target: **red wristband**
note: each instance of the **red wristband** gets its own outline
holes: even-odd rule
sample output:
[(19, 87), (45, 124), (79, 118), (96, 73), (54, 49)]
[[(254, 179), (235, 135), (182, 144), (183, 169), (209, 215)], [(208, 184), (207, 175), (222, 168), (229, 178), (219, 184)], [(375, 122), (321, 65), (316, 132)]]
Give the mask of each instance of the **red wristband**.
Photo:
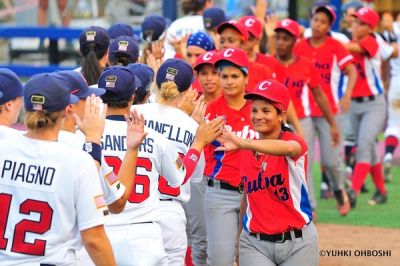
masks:
[(193, 173), (196, 166), (200, 157), (200, 152), (194, 149), (189, 149), (189, 150), (183, 160), (183, 164), (185, 165), (186, 169), (186, 175), (182, 184), (185, 184), (189, 179), (192, 174)]

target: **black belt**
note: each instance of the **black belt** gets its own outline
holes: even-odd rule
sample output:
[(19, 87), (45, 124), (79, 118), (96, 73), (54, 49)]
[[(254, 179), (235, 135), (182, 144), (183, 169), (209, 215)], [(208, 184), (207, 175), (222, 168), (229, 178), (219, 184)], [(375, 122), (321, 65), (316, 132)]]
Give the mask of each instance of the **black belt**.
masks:
[(167, 199), (160, 199), (160, 201), (172, 201), (174, 199), (169, 198)]
[[(292, 239), (290, 231), (288, 231), (283, 233), (270, 235), (266, 234), (256, 233), (250, 233), (250, 235), (264, 241), (277, 242), (281, 243), (287, 241), (285, 240), (290, 240)], [(302, 236), (302, 230), (295, 229), (297, 230), (293, 230), (295, 238), (301, 238)]]
[(243, 185), (241, 184), (237, 187), (233, 186), (228, 183), (222, 181), (211, 179), (209, 179), (208, 182), (208, 186), (222, 189), (234, 191), (241, 193), (243, 193)]
[(358, 102), (363, 103), (361, 102), (365, 102), (374, 101), (376, 99), (375, 96), (376, 95), (369, 95), (371, 96), (359, 97), (353, 97), (352, 100)]

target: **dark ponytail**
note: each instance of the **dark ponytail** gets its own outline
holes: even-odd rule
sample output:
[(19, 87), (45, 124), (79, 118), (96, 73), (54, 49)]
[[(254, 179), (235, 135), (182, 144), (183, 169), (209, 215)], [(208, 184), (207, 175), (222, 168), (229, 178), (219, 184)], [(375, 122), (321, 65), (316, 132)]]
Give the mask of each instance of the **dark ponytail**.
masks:
[(82, 66), (82, 74), (86, 80), (89, 86), (92, 85), (97, 84), (99, 78), (102, 72), (102, 70), (99, 64), (99, 61), (95, 51), (94, 50), (90, 50), (83, 58), (81, 66)]

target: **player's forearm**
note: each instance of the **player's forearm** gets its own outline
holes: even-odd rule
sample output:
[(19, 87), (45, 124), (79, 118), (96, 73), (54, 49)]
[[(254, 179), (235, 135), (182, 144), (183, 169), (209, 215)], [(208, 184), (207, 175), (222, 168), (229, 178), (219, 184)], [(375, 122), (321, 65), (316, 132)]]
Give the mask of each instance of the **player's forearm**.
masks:
[(136, 163), (138, 153), (138, 149), (127, 149), (119, 171), (118, 174), (118, 178), (121, 183), (126, 187), (126, 189), (122, 197), (121, 196), (123, 207), (125, 206), (126, 202), (131, 194), (134, 184), (135, 179)]
[(83, 244), (85, 247), (92, 260), (96, 266), (112, 266), (116, 265), (116, 263), (110, 242), (104, 230), (104, 226), (98, 226), (82, 231), (81, 232), (81, 237)]
[(321, 110), (324, 116), (331, 127), (336, 127), (336, 122), (333, 116), (332, 110), (331, 110), (329, 101), (325, 94), (320, 87), (319, 89), (314, 89), (312, 90), (314, 98)]
[(356, 82), (357, 78), (357, 71), (354, 65), (355, 64), (348, 64), (350, 65), (346, 66), (345, 71), (348, 77), (347, 85), (344, 97), (347, 97), (351, 98)]
[(349, 52), (358, 53), (364, 53), (364, 51), (362, 47), (357, 43), (347, 43), (349, 44), (345, 44), (345, 46)]
[(262, 153), (271, 155), (280, 156), (286, 156), (295, 157), (301, 154), (301, 147), (299, 143), (295, 141), (276, 140), (272, 139), (247, 140), (245, 140), (244, 138), (240, 147), (240, 148), (244, 149), (248, 149)]
[(240, 235), (243, 228), (243, 221), (244, 215), (246, 211), (247, 207), (247, 195), (245, 191), (242, 196), (240, 207), (239, 218), (239, 219), (238, 238), (237, 236), (238, 240), (239, 240)]

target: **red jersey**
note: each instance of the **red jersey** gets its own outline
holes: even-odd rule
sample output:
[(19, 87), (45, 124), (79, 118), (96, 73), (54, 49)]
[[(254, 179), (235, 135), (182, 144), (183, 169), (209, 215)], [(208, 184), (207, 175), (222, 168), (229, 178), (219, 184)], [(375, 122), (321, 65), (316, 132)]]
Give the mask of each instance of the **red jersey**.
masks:
[(275, 79), (279, 80), (281, 78), (277, 76), (282, 73), (281, 68), (282, 67), (278, 60), (272, 56), (267, 54), (257, 53), (255, 61), (262, 64), (270, 69), (271, 69), (274, 80)]
[(310, 116), (311, 112), (310, 107), (310, 99), (309, 101), (310, 88), (313, 89), (317, 87), (320, 83), (320, 79), (318, 74), (312, 62), (308, 58), (297, 56), (295, 59), (295, 61), (287, 66), (281, 64), (281, 73), (278, 74), (278, 77), (280, 77), (279, 81), (287, 86), (291, 94), (291, 98), (298, 117), (300, 119)]
[(379, 52), (378, 42), (373, 35), (369, 35), (369, 36), (360, 41), (359, 44), (363, 49), (366, 53), (352, 53), (358, 74), (355, 86), (353, 92), (352, 97), (362, 97), (381, 94), (383, 93), (383, 87), (381, 79), (381, 58)]
[(306, 177), (307, 169), (307, 147), (305, 142), (302, 138), (291, 132), (283, 132), (279, 139), (287, 141), (296, 141), (302, 146), (301, 154), (297, 157), (263, 155), (255, 156), (253, 151), (245, 150), (241, 150), (241, 165), (240, 172), (247, 195), (247, 208), (243, 220), (243, 228), (248, 231), (254, 233), (275, 234), (284, 232), (295, 229), (301, 229), (312, 220), (312, 211), (308, 196)]
[[(338, 103), (343, 94), (342, 85), (343, 87), (343, 77), (342, 72), (347, 65), (353, 63), (353, 57), (341, 43), (329, 36), (328, 36), (323, 44), (318, 47), (313, 47), (310, 42), (310, 38), (300, 40), (295, 46), (294, 53), (308, 58), (314, 63), (315, 68), (319, 74), (321, 79), (321, 86), (330, 103), (331, 109), (335, 115), (338, 111)], [(319, 117), (324, 115), (315, 101), (312, 94), (310, 94), (311, 115)]]
[[(215, 151), (215, 148), (222, 145), (217, 141), (214, 141), (204, 149), (204, 153), (206, 161), (205, 174), (208, 177), (226, 182), (233, 186), (237, 187), (241, 181), (239, 171), (240, 164), (239, 151), (234, 151), (225, 152), (221, 151)], [(206, 113), (210, 113), (210, 118), (213, 118), (217, 116), (225, 116), (226, 120), (225, 127), (232, 130), (234, 132), (240, 137), (249, 139), (253, 139), (256, 137), (256, 133), (253, 129), (250, 119), (251, 107), (251, 102), (247, 101), (243, 107), (239, 110), (232, 109), (227, 104), (224, 96), (222, 96), (208, 104)]]

